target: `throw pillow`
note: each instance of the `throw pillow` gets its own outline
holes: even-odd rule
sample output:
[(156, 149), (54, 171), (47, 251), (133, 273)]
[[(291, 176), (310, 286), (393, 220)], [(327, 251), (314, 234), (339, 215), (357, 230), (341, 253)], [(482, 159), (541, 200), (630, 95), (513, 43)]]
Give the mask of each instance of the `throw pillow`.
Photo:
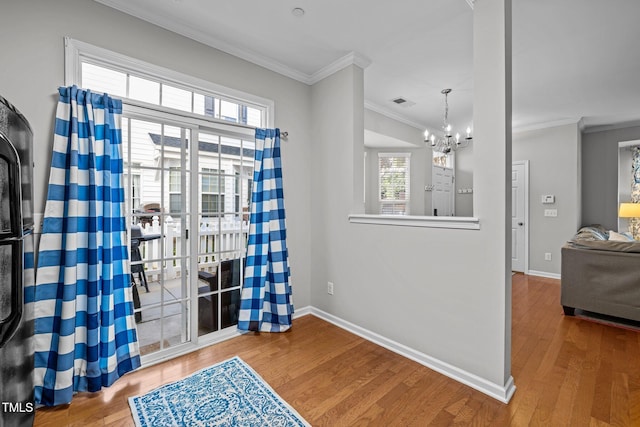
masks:
[(578, 232), (575, 237), (578, 240), (587, 240), (591, 241), (598, 240), (607, 240), (606, 230), (600, 226), (596, 225), (592, 226), (586, 226), (581, 228)]
[(624, 242), (633, 241), (634, 239), (627, 236), (621, 233), (616, 232), (612, 230), (610, 231), (609, 232), (609, 239), (607, 240), (614, 241), (620, 241)]

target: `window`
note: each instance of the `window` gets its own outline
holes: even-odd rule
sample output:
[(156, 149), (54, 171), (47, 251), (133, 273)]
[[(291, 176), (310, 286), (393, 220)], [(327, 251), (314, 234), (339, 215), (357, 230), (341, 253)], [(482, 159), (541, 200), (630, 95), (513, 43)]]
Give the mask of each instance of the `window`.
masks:
[[(134, 241), (133, 226), (140, 226), (141, 233), (154, 238), (138, 242), (144, 275), (137, 274), (135, 280), (148, 284), (149, 292), (141, 292), (134, 305), (143, 365), (192, 349), (192, 343), (200, 347), (212, 338), (199, 339), (237, 324), (237, 316), (231, 302), (239, 299), (249, 226), (236, 212), (239, 202), (247, 199), (255, 149), (253, 127), (272, 127), (273, 101), (228, 88), (77, 41), (65, 38), (65, 83), (109, 94), (123, 100), (122, 125), (123, 140), (122, 145), (126, 182), (127, 212), (132, 247)], [(228, 275), (229, 269), (239, 274)]]
[[(141, 195), (143, 190), (141, 185), (142, 183), (142, 179), (140, 167), (140, 164), (136, 163), (131, 165), (124, 165), (124, 179), (125, 199), (128, 203), (126, 207), (127, 212), (135, 212), (141, 208), (142, 200)], [(126, 129), (123, 129), (123, 133), (126, 133)]]
[(131, 197), (132, 205), (133, 209), (138, 209), (141, 205), (141, 177), (139, 173), (133, 173), (131, 176), (131, 189), (132, 193)]
[(170, 213), (180, 213), (182, 210), (182, 204), (181, 181), (181, 173), (179, 167), (171, 167), (169, 173), (169, 209)]
[(201, 181), (201, 194), (202, 212), (203, 216), (215, 216), (225, 211), (225, 197), (224, 193), (225, 186), (224, 171), (208, 168), (202, 168)]
[(379, 202), (380, 214), (385, 215), (409, 215), (410, 188), (410, 153), (379, 153)]
[(114, 69), (108, 65), (97, 64), (87, 59), (81, 59), (81, 87), (90, 88), (95, 91), (108, 93), (113, 96), (126, 98), (160, 106), (235, 123), (245, 124), (250, 126), (261, 127), (264, 121), (264, 108), (253, 106), (241, 101), (225, 98), (218, 94), (201, 92), (183, 88), (130, 72), (125, 72)]
[(250, 206), (252, 197), (253, 184), (253, 180), (252, 179), (248, 179), (247, 181), (246, 204), (247, 207)]
[(241, 211), (240, 201), (241, 183), (240, 176), (239, 172), (235, 171), (234, 182), (234, 211), (236, 214)]

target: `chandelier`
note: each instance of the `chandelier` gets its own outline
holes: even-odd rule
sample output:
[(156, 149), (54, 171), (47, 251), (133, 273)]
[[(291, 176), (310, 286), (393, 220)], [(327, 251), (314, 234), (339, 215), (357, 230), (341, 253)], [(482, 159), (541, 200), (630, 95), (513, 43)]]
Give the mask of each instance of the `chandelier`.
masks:
[(451, 93), (452, 89), (444, 89), (440, 92), (445, 96), (445, 109), (442, 129), (443, 131), (443, 135), (438, 137), (434, 134), (429, 134), (428, 130), (424, 131), (425, 143), (429, 143), (433, 151), (448, 154), (458, 149), (467, 147), (472, 140), (471, 131), (470, 127), (467, 127), (466, 132), (466, 137), (462, 138), (458, 132), (454, 137), (453, 134), (451, 125), (448, 121), (448, 94)]

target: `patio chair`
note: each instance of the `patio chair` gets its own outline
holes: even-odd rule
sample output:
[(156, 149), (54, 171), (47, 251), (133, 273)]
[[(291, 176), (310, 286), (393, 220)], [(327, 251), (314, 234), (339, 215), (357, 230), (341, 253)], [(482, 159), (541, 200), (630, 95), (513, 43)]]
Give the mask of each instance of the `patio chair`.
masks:
[(135, 280), (134, 273), (138, 273), (138, 278), (141, 284), (143, 284), (147, 292), (149, 292), (149, 290), (143, 263), (139, 263), (142, 259), (140, 251), (140, 244), (143, 234), (140, 226), (132, 225), (130, 229), (131, 236), (130, 251), (130, 256), (132, 264), (131, 267), (132, 286), (136, 284)]
[[(240, 259), (224, 260), (220, 263), (221, 285), (219, 294), (213, 294), (199, 297), (198, 315), (200, 324), (212, 331), (218, 330), (218, 315), (217, 311), (218, 303), (218, 295), (220, 295), (221, 301), (221, 326), (224, 328), (237, 324), (240, 299), (240, 290), (236, 289), (229, 291), (225, 291), (225, 289), (240, 286)], [(198, 293), (202, 294), (206, 292), (214, 292), (218, 290), (218, 280), (217, 273), (212, 273), (205, 271), (198, 271), (198, 278), (207, 284), (198, 288)]]

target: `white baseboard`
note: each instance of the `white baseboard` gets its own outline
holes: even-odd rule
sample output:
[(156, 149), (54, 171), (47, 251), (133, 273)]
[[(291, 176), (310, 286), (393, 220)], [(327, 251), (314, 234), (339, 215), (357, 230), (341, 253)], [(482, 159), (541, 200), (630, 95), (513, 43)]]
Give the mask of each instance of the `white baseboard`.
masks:
[(306, 306), (298, 309), (297, 306), (294, 310), (293, 316), (292, 316), (294, 319), (300, 317), (310, 314), (312, 314), (312, 310), (311, 306)]
[(516, 388), (511, 375), (505, 385), (498, 385), (471, 373), (389, 339), (344, 320), (314, 307), (308, 306), (300, 309), (296, 309), (294, 317), (299, 317), (307, 314), (311, 314), (376, 344), (425, 366), (448, 377), (473, 388), (503, 403), (508, 403), (514, 393)]
[(561, 275), (557, 273), (553, 273), (541, 271), (532, 270), (528, 270), (525, 274), (536, 276), (555, 279), (561, 279)]

